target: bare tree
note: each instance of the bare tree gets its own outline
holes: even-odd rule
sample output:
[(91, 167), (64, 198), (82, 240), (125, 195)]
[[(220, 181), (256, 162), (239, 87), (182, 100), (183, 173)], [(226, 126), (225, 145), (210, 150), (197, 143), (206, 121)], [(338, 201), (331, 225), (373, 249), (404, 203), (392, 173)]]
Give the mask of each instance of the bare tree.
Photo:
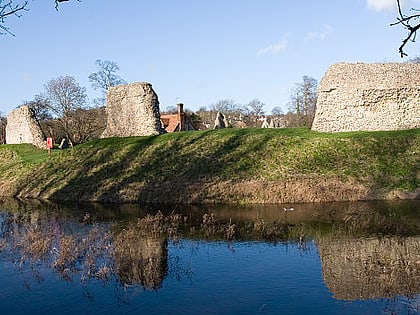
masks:
[(315, 114), (317, 97), (317, 82), (314, 78), (307, 76), (303, 76), (303, 80), (301, 83), (297, 83), (295, 89), (292, 91), (290, 103), (289, 102), (291, 111), (296, 115), (295, 119), (294, 126), (302, 126), (311, 127), (313, 119)]
[(104, 105), (107, 90), (111, 87), (126, 83), (126, 81), (116, 74), (119, 70), (117, 63), (110, 61), (106, 60), (104, 61), (100, 60), (96, 60), (95, 64), (98, 67), (98, 71), (89, 75), (89, 80), (91, 83), (94, 90), (100, 89), (103, 95), (95, 101), (98, 105)]
[(46, 93), (45, 95), (49, 102), (49, 107), (52, 112), (60, 122), (65, 134), (69, 141), (73, 142), (74, 138), (74, 134), (72, 128), (72, 120), (71, 113), (86, 106), (87, 100), (86, 89), (78, 84), (73, 77), (67, 76), (63, 76), (50, 80), (45, 86)]
[(35, 95), (34, 100), (25, 102), (24, 105), (28, 106), (31, 109), (35, 116), (35, 119), (39, 122), (51, 119), (52, 117), (51, 112), (50, 110), (51, 106), (50, 102), (46, 96), (42, 94), (37, 94), (39, 95)]
[(220, 100), (211, 105), (211, 109), (216, 112), (220, 112), (225, 114), (229, 113), (233, 113), (238, 111), (239, 109), (239, 107), (234, 100), (230, 99), (223, 99), (225, 100)]
[(257, 123), (259, 118), (263, 115), (264, 115), (264, 108), (265, 104), (259, 100), (258, 99), (254, 99), (251, 101), (244, 107), (245, 111), (246, 114), (253, 117), (254, 122), (254, 126), (257, 127)]
[(199, 116), (202, 122), (200, 128), (200, 129), (204, 130), (210, 128), (212, 123), (214, 122), (216, 116), (212, 110), (210, 110), (205, 106), (201, 106), (196, 112), (195, 114)]
[(108, 90), (110, 87), (126, 83), (121, 77), (115, 73), (119, 71), (119, 66), (114, 62), (106, 60), (104, 61), (100, 60), (96, 60), (95, 64), (98, 68), (98, 71), (89, 75), (89, 80), (92, 84), (92, 87), (95, 89)]
[(163, 112), (167, 114), (176, 114), (178, 112), (178, 108), (176, 106), (170, 105), (168, 106), (167, 106)]
[(257, 99), (253, 99), (253, 100), (249, 102), (246, 106), (248, 107), (249, 111), (252, 115), (259, 116), (265, 115), (264, 114), (264, 108), (265, 104), (259, 100)]
[[(403, 39), (402, 43), (399, 48), (399, 51), (401, 58), (408, 55), (403, 51), (406, 45), (410, 40), (415, 43), (416, 36), (418, 31), (420, 27), (420, 23), (419, 21), (420, 17), (420, 13), (418, 13), (407, 15), (403, 13), (401, 5), (400, 0), (395, 0), (397, 1), (398, 9), (399, 16), (397, 18), (397, 22), (391, 24), (391, 26), (398, 25), (402, 25), (408, 32), (407, 36)], [(418, 12), (420, 11), (412, 8), (411, 11), (414, 12)]]
[(272, 109), (271, 114), (274, 116), (282, 116), (284, 114), (283, 110), (280, 106), (276, 106)]
[(68, 114), (71, 119), (71, 128), (73, 135), (73, 141), (76, 143), (83, 143), (95, 139), (99, 138), (105, 128), (106, 124), (106, 115), (105, 110), (102, 106), (97, 108), (93, 108), (87, 109), (79, 108)]

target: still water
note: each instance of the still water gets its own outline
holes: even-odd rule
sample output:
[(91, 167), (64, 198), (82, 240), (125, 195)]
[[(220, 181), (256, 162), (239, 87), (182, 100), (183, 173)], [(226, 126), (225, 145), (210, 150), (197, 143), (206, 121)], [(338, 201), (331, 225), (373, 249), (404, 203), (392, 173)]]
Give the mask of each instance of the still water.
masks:
[(288, 314), (420, 314), (420, 202), (334, 203), (330, 204), (243, 206), (165, 206), (154, 208), (137, 205), (59, 204), (11, 199), (0, 202), (0, 314)]

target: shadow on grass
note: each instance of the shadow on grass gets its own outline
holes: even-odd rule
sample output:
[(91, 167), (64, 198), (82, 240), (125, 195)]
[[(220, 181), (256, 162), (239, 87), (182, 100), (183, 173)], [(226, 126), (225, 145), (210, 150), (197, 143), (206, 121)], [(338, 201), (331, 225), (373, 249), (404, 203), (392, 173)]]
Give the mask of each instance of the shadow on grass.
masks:
[[(46, 174), (53, 174), (48, 178), (44, 177), (40, 195), (53, 191), (48, 197), (52, 200), (93, 200), (105, 202), (120, 202), (129, 201), (161, 203), (186, 201), (184, 196), (196, 196), (201, 194), (203, 186), (243, 176), (249, 176), (255, 163), (250, 157), (261, 148), (274, 134), (267, 133), (250, 141), (250, 130), (240, 130), (235, 132), (225, 131), (211, 131), (186, 134), (172, 134), (157, 136), (122, 139), (106, 139), (78, 148), (71, 159), (73, 164), (69, 164), (70, 160), (55, 164)], [(194, 197), (187, 197), (189, 202), (194, 202)], [(26, 184), (25, 190), (32, 185)], [(66, 171), (70, 175), (66, 178)], [(242, 144), (247, 141), (246, 147)]]
[[(222, 194), (230, 181), (234, 182), (271, 179), (269, 172), (278, 172), (273, 179), (278, 181), (283, 172), (294, 174), (314, 174), (318, 176), (341, 176), (345, 180), (350, 177), (360, 180), (369, 179), (368, 185), (375, 189), (385, 186), (407, 185), (409, 189), (418, 187), (415, 166), (419, 170), (418, 131), (403, 133), (402, 137), (391, 133), (386, 136), (371, 136), (367, 133), (363, 134), (339, 136), (312, 132), (306, 129), (227, 129), (201, 132), (186, 132), (145, 137), (111, 138), (92, 141), (49, 160), (23, 181), (18, 189), (18, 195), (61, 200), (115, 202), (168, 203), (199, 203), (204, 201), (223, 202), (231, 199), (235, 196), (220, 196), (220, 201), (216, 193)], [(224, 188), (217, 187), (221, 182)]]

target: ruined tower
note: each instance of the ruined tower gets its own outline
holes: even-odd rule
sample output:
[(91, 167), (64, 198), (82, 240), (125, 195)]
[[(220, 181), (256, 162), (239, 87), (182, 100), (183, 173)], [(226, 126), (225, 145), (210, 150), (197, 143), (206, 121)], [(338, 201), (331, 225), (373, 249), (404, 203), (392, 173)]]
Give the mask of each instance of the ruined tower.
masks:
[(6, 144), (12, 144), (29, 143), (43, 149), (46, 149), (45, 137), (38, 122), (35, 118), (35, 116), (31, 109), (27, 106), (20, 106), (9, 113), (7, 117), (6, 134)]
[(158, 96), (153, 89), (150, 83), (141, 82), (137, 83), (128, 84), (112, 87), (108, 90), (106, 103), (107, 125), (105, 130), (101, 138), (112, 137), (145, 136), (150, 135), (155, 135), (163, 132), (161, 125), (160, 116)]
[(408, 63), (380, 63), (376, 64), (354, 63), (340, 63), (331, 65), (320, 82), (318, 89), (317, 107), (312, 129), (317, 131), (330, 132), (373, 130), (398, 130), (416, 128), (420, 128), (420, 64)]

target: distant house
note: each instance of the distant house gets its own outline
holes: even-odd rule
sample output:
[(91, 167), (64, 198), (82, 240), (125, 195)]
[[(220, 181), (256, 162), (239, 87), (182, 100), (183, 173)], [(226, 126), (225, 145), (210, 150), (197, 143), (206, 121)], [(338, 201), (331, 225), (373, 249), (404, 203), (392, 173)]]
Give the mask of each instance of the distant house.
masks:
[(183, 110), (183, 104), (180, 102), (177, 106), (177, 113), (171, 114), (161, 114), (160, 117), (162, 126), (166, 132), (173, 132), (193, 130), (197, 130), (189, 116)]

